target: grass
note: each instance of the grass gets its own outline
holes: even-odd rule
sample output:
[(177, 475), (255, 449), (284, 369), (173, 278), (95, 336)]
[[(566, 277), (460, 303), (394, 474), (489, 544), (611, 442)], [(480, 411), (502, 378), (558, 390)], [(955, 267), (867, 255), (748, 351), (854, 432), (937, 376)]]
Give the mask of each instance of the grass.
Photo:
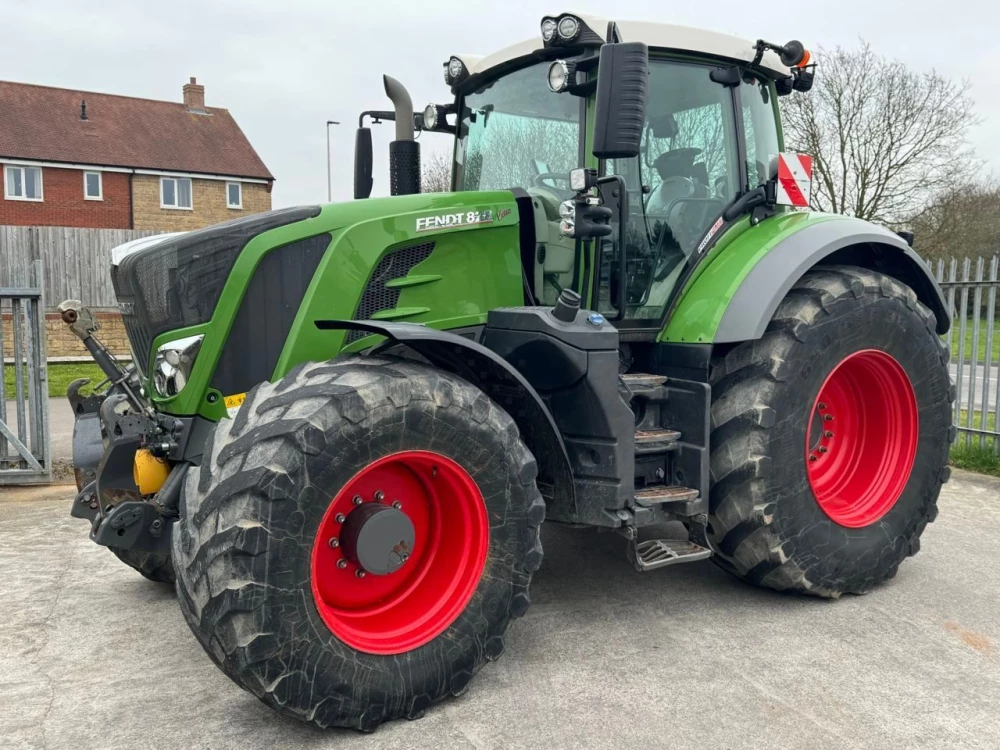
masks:
[[(980, 319), (979, 338), (975, 361), (982, 364), (986, 361), (986, 341), (987, 319)], [(994, 328), (990, 361), (994, 366), (1000, 363), (1000, 321), (994, 323)], [(972, 355), (973, 330), (972, 332), (973, 319), (971, 318), (966, 321), (964, 354), (966, 362), (971, 361)], [(958, 338), (959, 326), (957, 320), (953, 325), (952, 329), (947, 336), (953, 358), (958, 358)]]
[[(90, 363), (51, 363), (48, 367), (49, 397), (64, 397), (69, 384), (77, 378), (90, 378), (93, 386), (104, 379), (104, 374), (96, 364)], [(4, 365), (4, 397), (9, 400), (14, 398), (15, 392), (15, 373), (13, 365)], [(27, 380), (25, 376), (25, 387), (27, 387)]]
[[(996, 442), (1000, 439), (987, 437), (982, 448), (979, 443), (979, 436), (973, 435), (969, 436), (969, 444), (966, 446), (966, 433), (959, 432), (956, 442), (951, 448), (950, 463), (955, 467), (989, 475), (1000, 476), (1000, 457), (996, 449)], [(995, 413), (988, 414), (985, 427), (983, 425), (982, 412), (978, 410), (973, 413), (973, 428), (996, 432), (997, 418)], [(968, 412), (962, 409), (959, 424), (967, 427)]]

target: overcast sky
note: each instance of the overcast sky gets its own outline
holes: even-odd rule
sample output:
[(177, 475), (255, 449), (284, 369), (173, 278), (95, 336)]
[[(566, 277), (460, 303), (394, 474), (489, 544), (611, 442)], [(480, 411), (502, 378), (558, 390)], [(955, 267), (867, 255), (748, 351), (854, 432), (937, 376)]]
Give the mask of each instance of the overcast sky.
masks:
[[(659, 0), (580, 0), (560, 6), (515, 0), (491, 3), (473, 0), (370, 0), (353, 4), (334, 0), (207, 0), (160, 3), (123, 0), (0, 0), (0, 27), (3, 31), (0, 79), (167, 100), (180, 101), (182, 84), (192, 75), (206, 86), (206, 105), (228, 107), (275, 177), (274, 207), (327, 200), (325, 120), (343, 122), (332, 128), (333, 200), (348, 200), (352, 193), (353, 133), (360, 110), (391, 108), (380, 85), (382, 72), (398, 78), (409, 88), (418, 112), (428, 101), (447, 102), (450, 95), (442, 79), (441, 62), (454, 52), (485, 54), (522, 39), (537, 37), (540, 16), (575, 9), (609, 17), (676, 23), (780, 42), (797, 37), (808, 46), (854, 46), (862, 35), (882, 54), (900, 59), (916, 70), (934, 69), (954, 79), (969, 79), (982, 123), (971, 133), (971, 141), (992, 172), (1000, 174), (1000, 6), (993, 0), (909, 0), (905, 3), (876, 0), (800, 3), (754, 3), (736, 0), (682, 3)], [(375, 194), (387, 194), (387, 145), (392, 137), (391, 124), (375, 128)], [(424, 149), (447, 149), (447, 135), (423, 134)]]

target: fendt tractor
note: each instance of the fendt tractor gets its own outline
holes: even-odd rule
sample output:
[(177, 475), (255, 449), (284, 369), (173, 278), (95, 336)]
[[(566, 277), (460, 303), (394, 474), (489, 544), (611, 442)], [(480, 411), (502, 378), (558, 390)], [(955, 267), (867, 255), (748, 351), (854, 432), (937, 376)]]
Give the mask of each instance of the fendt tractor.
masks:
[[(208, 655), (235, 682), (281, 713), (317, 724), (371, 730), (388, 719), (420, 717), (432, 703), (463, 692), (484, 663), (501, 657), (509, 624), (529, 609), (529, 583), (544, 559), (538, 531), (544, 521), (605, 531), (639, 572), (710, 558), (732, 575), (767, 588), (830, 598), (871, 590), (916, 552), (948, 473), (952, 394), (944, 342), (951, 315), (908, 236), (857, 219), (807, 210), (810, 159), (783, 151), (778, 103), (782, 96), (806, 96), (817, 70), (800, 42), (777, 44), (663, 24), (616, 21), (568, 13), (543, 17), (538, 35), (486, 57), (454, 55), (443, 66), (452, 97), (417, 114), (399, 81), (383, 79), (392, 110), (363, 112), (355, 152), (355, 201), (283, 209), (115, 249), (111, 273), (134, 359), (125, 367), (98, 341), (94, 316), (76, 300), (62, 304), (63, 317), (108, 376), (92, 394), (75, 381), (67, 393), (76, 413), (74, 459), (79, 490), (71, 513), (91, 521), (91, 538), (148, 578), (175, 584), (182, 613)], [(453, 140), (452, 193), (421, 194), (417, 135)], [(365, 120), (395, 128), (389, 151), (389, 197), (372, 198), (372, 131)]]

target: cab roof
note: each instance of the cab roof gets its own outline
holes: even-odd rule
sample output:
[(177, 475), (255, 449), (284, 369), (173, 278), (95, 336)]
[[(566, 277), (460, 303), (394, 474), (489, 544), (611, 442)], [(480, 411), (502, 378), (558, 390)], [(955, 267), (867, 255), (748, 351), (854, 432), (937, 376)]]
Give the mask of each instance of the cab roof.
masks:
[[(617, 27), (619, 40), (625, 42), (642, 42), (652, 49), (702, 54), (725, 59), (737, 63), (750, 63), (756, 55), (755, 42), (727, 34), (680, 25), (626, 20), (614, 20), (583, 13), (567, 12), (580, 19), (592, 30), (606, 39), (613, 23)], [(527, 58), (544, 47), (540, 31), (535, 37), (514, 44), (486, 56), (457, 54), (472, 75), (479, 75), (520, 58)], [(769, 50), (764, 53), (758, 67), (778, 77), (791, 75), (790, 69), (781, 62), (777, 54)], [(555, 17), (563, 14), (553, 14), (548, 17)]]

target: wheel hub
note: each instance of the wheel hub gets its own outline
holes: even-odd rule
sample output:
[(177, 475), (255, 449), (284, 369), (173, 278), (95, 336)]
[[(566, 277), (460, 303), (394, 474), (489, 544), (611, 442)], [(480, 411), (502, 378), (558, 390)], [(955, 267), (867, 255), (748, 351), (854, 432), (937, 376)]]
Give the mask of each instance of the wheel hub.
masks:
[(892, 509), (906, 486), (915, 459), (919, 432), (919, 419), (913, 387), (903, 367), (886, 352), (870, 349), (852, 353), (833, 369), (822, 386), (813, 407), (806, 432), (806, 462), (808, 478), (818, 505), (831, 520), (846, 528), (862, 528), (878, 521)]
[(483, 496), (469, 473), (453, 459), (431, 451), (403, 451), (378, 458), (362, 468), (342, 486), (325, 511), (314, 540), (310, 572), (312, 590), (318, 613), (333, 634), (346, 644), (365, 653), (398, 654), (419, 647), (439, 635), (460, 615), (474, 594), (485, 567), (489, 545), (489, 521)]
[(385, 503), (370, 502), (358, 506), (348, 514), (343, 525), (339, 540), (344, 557), (358, 565), (360, 570), (377, 575), (388, 575), (400, 569), (409, 558), (414, 548), (415, 532), (413, 523), (403, 511)]

